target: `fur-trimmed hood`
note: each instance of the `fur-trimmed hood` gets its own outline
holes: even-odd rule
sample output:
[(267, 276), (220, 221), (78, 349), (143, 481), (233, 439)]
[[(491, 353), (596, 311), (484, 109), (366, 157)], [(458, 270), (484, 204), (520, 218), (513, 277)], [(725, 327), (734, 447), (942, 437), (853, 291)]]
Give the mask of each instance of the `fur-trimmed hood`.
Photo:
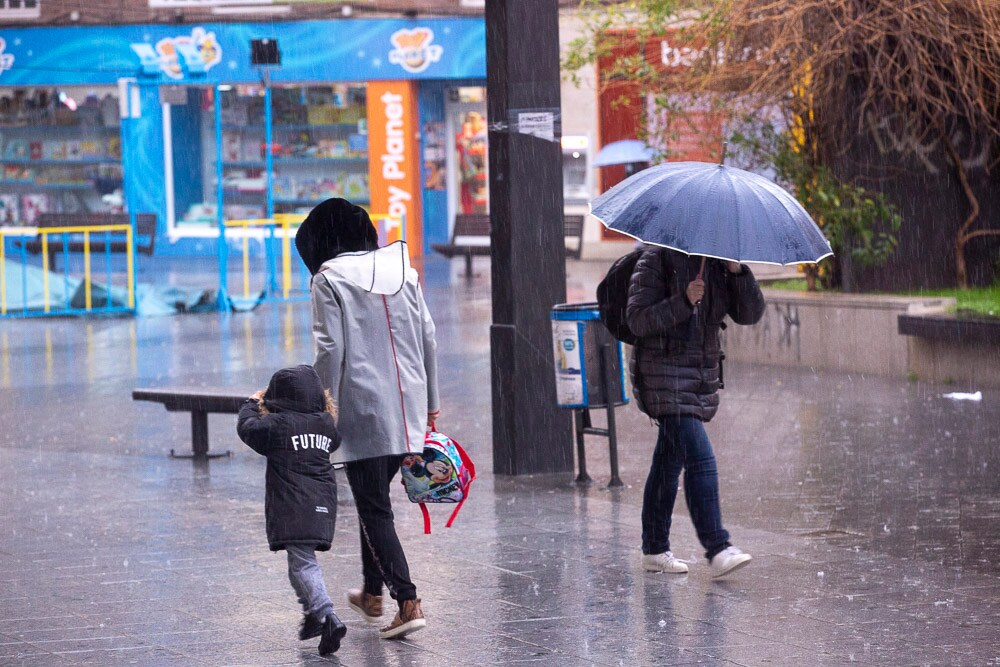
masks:
[(296, 367), (281, 369), (273, 375), (268, 386), (261, 394), (260, 411), (262, 416), (272, 412), (327, 413), (336, 418), (336, 408), (330, 392), (324, 389), (319, 377), (313, 367), (308, 365), (300, 365)]

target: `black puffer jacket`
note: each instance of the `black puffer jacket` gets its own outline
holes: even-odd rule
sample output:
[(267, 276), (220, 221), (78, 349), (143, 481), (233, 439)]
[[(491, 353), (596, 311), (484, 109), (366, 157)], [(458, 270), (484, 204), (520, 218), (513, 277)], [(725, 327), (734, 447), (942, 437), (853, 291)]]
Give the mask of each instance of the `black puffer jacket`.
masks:
[(630, 366), (633, 391), (640, 409), (653, 418), (675, 415), (690, 415), (708, 422), (718, 409), (722, 354), (719, 334), (727, 314), (736, 324), (754, 324), (762, 317), (765, 307), (764, 299), (750, 270), (744, 265), (740, 274), (730, 273), (720, 260), (707, 259), (704, 270), (705, 294), (694, 319), (695, 308), (686, 299), (687, 284), (695, 279), (701, 266), (702, 258), (663, 248), (655, 248), (646, 251), (640, 258), (632, 275), (627, 308), (628, 327), (642, 340), (634, 346)]
[(337, 488), (329, 456), (340, 444), (332, 410), (318, 376), (311, 366), (301, 365), (294, 368), (283, 369), (274, 374), (264, 395), (263, 406), (254, 399), (245, 401), (238, 418), (238, 434), (245, 443), (267, 459), (265, 507), (266, 528), (270, 549), (276, 552), (291, 544), (309, 546), (321, 551), (330, 549), (335, 527), (337, 506)]

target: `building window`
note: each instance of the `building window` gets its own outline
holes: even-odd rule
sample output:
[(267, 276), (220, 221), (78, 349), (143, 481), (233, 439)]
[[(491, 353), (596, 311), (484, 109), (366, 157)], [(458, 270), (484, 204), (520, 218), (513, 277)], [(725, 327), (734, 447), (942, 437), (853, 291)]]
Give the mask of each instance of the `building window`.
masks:
[(0, 0), (0, 19), (36, 19), (40, 17), (40, 0)]

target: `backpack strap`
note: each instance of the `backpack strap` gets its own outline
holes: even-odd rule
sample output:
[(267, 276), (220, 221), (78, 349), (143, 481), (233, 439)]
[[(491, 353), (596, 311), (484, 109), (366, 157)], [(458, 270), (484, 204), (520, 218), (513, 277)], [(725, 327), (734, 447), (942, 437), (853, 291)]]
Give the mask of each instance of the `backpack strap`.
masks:
[[(456, 448), (462, 461), (463, 466), (469, 473), (469, 480), (463, 485), (463, 497), (451, 514), (445, 526), (450, 528), (468, 497), (471, 484), (476, 478), (475, 465), (462, 447), (458, 443), (453, 441)], [(429, 533), (429, 523), (427, 531)]]
[[(427, 508), (426, 503), (422, 502), (419, 504), (421, 511), (423, 515), (424, 523), (424, 534), (431, 534), (431, 521), (428, 509)], [(450, 520), (448, 524), (450, 527)]]

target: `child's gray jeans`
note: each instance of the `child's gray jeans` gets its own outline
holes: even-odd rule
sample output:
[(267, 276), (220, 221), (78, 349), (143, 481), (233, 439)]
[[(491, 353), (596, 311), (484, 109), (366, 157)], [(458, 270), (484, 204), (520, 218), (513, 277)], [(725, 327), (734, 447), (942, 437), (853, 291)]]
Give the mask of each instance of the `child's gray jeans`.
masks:
[(310, 614), (317, 618), (322, 619), (333, 612), (333, 605), (326, 588), (322, 572), (318, 563), (314, 548), (295, 545), (286, 545), (289, 568), (289, 580), (305, 613)]

